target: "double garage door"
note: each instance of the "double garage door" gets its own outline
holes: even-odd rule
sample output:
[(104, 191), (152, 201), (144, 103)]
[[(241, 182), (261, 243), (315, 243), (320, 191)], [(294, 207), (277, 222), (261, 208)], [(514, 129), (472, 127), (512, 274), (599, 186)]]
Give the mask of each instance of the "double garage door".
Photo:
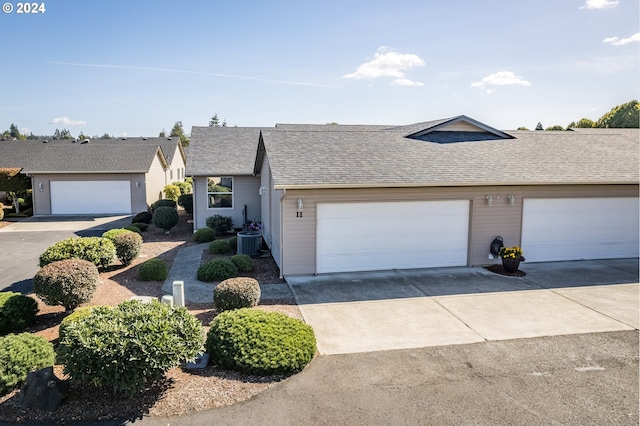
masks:
[(455, 200), (450, 201), (347, 203), (323, 203), (317, 205), (317, 247), (316, 256), (318, 273), (455, 266), (467, 265), (469, 218), (469, 200)]
[(132, 212), (131, 201), (131, 189), (129, 181), (50, 181), (51, 209), (51, 214), (128, 214)]
[(527, 261), (541, 262), (547, 261), (620, 258), (639, 257), (639, 199), (634, 197), (626, 198), (587, 198), (565, 199), (525, 199), (523, 206), (522, 233), (522, 245)]

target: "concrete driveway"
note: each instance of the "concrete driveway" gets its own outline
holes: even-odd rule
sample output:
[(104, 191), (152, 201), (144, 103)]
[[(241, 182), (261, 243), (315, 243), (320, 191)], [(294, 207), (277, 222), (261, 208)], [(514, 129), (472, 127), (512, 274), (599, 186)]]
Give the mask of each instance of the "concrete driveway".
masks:
[(0, 291), (14, 291), (25, 293), (31, 292), (31, 280), (39, 268), (39, 257), (45, 249), (56, 242), (69, 237), (88, 236), (100, 236), (104, 231), (129, 225), (131, 216), (36, 216), (12, 224), (0, 229)]
[(640, 329), (639, 309), (638, 259), (609, 260), (524, 264), (520, 267), (527, 275), (521, 278), (501, 276), (480, 268), (446, 268), (321, 275), (320, 276), (286, 277), (305, 320), (314, 327), (320, 354), (339, 354), (469, 343), (485, 341), (610, 331)]

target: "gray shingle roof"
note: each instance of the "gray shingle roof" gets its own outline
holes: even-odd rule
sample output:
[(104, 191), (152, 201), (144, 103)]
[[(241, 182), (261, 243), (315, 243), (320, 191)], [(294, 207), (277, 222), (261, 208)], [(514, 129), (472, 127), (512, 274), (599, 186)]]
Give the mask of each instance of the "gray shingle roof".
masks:
[(188, 163), (186, 169), (186, 175), (252, 175), (253, 173), (260, 132), (261, 128), (255, 127), (193, 127), (191, 133), (190, 144), (187, 150)]
[(156, 155), (160, 155), (162, 162), (166, 163), (166, 159), (158, 145), (152, 144), (139, 144), (91, 143), (83, 144), (79, 142), (63, 141), (56, 140), (45, 143), (41, 141), (0, 141), (0, 167), (16, 167), (23, 168), (23, 173), (147, 173)]
[(364, 132), (332, 132), (263, 130), (263, 138), (276, 187), (354, 187), (377, 186), (455, 186), (503, 184), (511, 185), (609, 183), (638, 183), (639, 177), (638, 140), (617, 134), (582, 134), (578, 132), (512, 132), (513, 139), (440, 144), (405, 138), (406, 130), (400, 127), (396, 130)]

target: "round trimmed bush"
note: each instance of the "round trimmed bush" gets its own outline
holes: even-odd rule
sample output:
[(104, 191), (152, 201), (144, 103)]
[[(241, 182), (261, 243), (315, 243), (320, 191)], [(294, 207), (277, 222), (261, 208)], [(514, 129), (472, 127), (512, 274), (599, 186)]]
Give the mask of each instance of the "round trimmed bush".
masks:
[(168, 370), (185, 362), (194, 360), (203, 350), (204, 335), (201, 323), (183, 307), (172, 307), (158, 302), (144, 303), (133, 300), (124, 302), (113, 308), (95, 307), (88, 316), (67, 324), (58, 346), (58, 355), (64, 366), (64, 370), (72, 379), (82, 383), (91, 384), (109, 389), (116, 393), (131, 397), (137, 392), (147, 387), (150, 383), (163, 377)]
[(124, 228), (117, 228), (115, 229), (111, 229), (107, 231), (102, 234), (102, 238), (106, 238), (112, 240), (113, 242), (113, 238), (117, 235), (126, 233), (131, 231)]
[(151, 224), (152, 222), (152, 213), (146, 211), (136, 214), (132, 219), (132, 224), (139, 223)]
[(206, 226), (211, 228), (216, 231), (217, 235), (221, 235), (232, 229), (233, 225), (232, 218), (229, 216), (215, 215), (210, 217), (206, 218)]
[(69, 238), (58, 242), (46, 249), (44, 253), (40, 256), (40, 268), (52, 262), (66, 259), (77, 258), (89, 261), (99, 267), (106, 267), (115, 259), (116, 255), (115, 247), (111, 240), (107, 238), (95, 237), (78, 237), (74, 238)]
[(246, 277), (240, 277), (236, 278), (231, 278), (223, 281), (216, 286), (214, 290), (214, 300), (215, 306), (218, 311), (223, 311), (235, 309), (255, 307), (259, 303), (261, 292), (258, 281), (254, 279)]
[(207, 227), (205, 228), (201, 228), (195, 231), (194, 236), (194, 241), (201, 243), (213, 241), (215, 239), (216, 233), (213, 229)]
[(185, 193), (181, 195), (180, 195), (177, 202), (179, 206), (183, 207), (186, 213), (191, 214), (193, 213), (193, 194), (191, 193)]
[(138, 275), (139, 279), (143, 281), (164, 281), (167, 277), (168, 273), (168, 269), (165, 261), (161, 259), (153, 258), (155, 259), (150, 259), (142, 263), (139, 268)]
[(152, 212), (156, 213), (155, 212), (158, 208), (163, 207), (170, 207), (174, 209), (178, 208), (177, 207), (177, 202), (171, 199), (160, 199), (153, 203), (151, 207)]
[(209, 246), (209, 252), (212, 254), (227, 254), (229, 251), (229, 246), (228, 241), (224, 240), (216, 240), (211, 242)]
[(208, 332), (205, 346), (213, 362), (222, 368), (229, 369), (251, 374), (265, 375), (294, 373), (302, 370), (314, 357), (316, 350), (316, 339), (312, 328), (301, 321), (280, 313), (263, 311), (256, 309), (244, 308), (224, 312), (215, 317)]
[(232, 256), (230, 260), (234, 263), (240, 272), (250, 272), (253, 268), (253, 261), (249, 255), (243, 254), (237, 254)]
[(237, 250), (237, 236), (234, 236), (228, 239), (229, 247), (230, 251), (234, 254)]
[(37, 272), (33, 280), (33, 285), (34, 293), (48, 305), (53, 306), (59, 305), (64, 306), (66, 310), (71, 310), (82, 304), (91, 300), (99, 282), (99, 273), (97, 267), (90, 262), (80, 259), (68, 259), (57, 261), (46, 265)]
[(0, 395), (4, 395), (21, 386), (25, 382), (29, 372), (54, 365), (55, 359), (55, 355), (53, 345), (43, 337), (38, 336), (28, 333), (22, 333), (20, 334), (11, 334), (0, 338)]
[(177, 210), (172, 207), (165, 206), (154, 209), (153, 218), (153, 225), (166, 231), (166, 233), (178, 223), (179, 218)]
[[(132, 226), (137, 228), (142, 232), (148, 231), (147, 230), (149, 226), (147, 223), (140, 222), (136, 222), (131, 225)], [(129, 229), (129, 227), (124, 228), (127, 229)]]
[(218, 258), (209, 261), (199, 267), (197, 271), (197, 280), (207, 282), (220, 281), (236, 277), (238, 273), (237, 267), (228, 259)]
[(31, 297), (14, 292), (0, 292), (0, 334), (5, 334), (20, 331), (34, 324), (35, 323), (38, 310), (37, 302)]
[(137, 233), (128, 230), (126, 233), (122, 233), (115, 235), (112, 239), (116, 249), (116, 254), (118, 258), (124, 265), (128, 265), (139, 256), (142, 247), (143, 241), (142, 237)]
[(166, 185), (163, 190), (164, 193), (166, 198), (172, 200), (177, 201), (179, 196), (181, 195), (181, 189), (177, 186), (173, 184), (169, 184), (171, 185)]
[(124, 228), (125, 229), (132, 232), (139, 234), (141, 234), (142, 230), (137, 226), (133, 225), (129, 225)]

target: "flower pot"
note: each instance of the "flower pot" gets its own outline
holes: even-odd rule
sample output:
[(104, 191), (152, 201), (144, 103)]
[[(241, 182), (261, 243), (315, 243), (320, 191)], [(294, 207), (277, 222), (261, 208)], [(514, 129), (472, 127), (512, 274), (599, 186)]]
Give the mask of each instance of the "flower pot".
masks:
[(504, 271), (508, 273), (516, 273), (518, 270), (520, 262), (520, 258), (502, 258), (502, 263)]

